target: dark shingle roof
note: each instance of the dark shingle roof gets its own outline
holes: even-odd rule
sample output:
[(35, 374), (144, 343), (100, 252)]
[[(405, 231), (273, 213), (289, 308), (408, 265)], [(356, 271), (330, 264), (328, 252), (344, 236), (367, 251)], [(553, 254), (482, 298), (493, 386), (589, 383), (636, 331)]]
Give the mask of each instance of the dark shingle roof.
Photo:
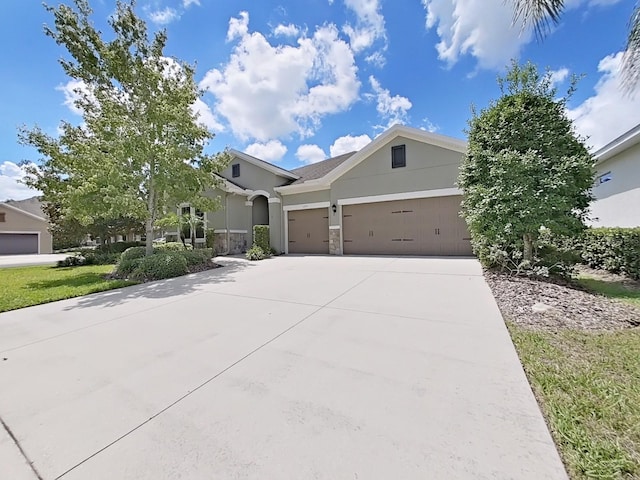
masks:
[(293, 185), (303, 183), (309, 180), (319, 179), (323, 177), (343, 163), (349, 158), (357, 152), (353, 151), (348, 153), (325, 160), (291, 170), (291, 172), (299, 176), (299, 179), (290, 184)]

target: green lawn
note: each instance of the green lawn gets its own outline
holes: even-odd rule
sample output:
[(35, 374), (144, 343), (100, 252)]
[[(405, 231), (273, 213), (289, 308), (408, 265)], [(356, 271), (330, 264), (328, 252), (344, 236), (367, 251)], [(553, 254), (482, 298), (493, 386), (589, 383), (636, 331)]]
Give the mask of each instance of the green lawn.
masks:
[(67, 268), (55, 268), (51, 266), (36, 266), (0, 269), (0, 312), (7, 311), (54, 301), (127, 286), (136, 283), (123, 280), (108, 280), (103, 277), (113, 270), (113, 265), (98, 265)]
[(578, 283), (588, 290), (612, 298), (618, 299), (636, 306), (640, 307), (640, 288), (634, 288), (619, 282), (614, 282), (601, 280), (588, 275), (581, 275), (576, 278)]
[(604, 333), (592, 333), (572, 331), (544, 332), (527, 330), (512, 324), (508, 324), (516, 349), (572, 479), (640, 479), (640, 328)]

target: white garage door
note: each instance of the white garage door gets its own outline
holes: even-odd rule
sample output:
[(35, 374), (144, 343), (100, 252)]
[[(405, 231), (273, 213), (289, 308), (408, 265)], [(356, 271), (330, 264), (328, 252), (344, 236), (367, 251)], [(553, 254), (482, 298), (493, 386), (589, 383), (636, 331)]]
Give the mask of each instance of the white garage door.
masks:
[(38, 235), (29, 233), (4, 233), (0, 232), (0, 255), (19, 254), (37, 254), (39, 250), (38, 247)]

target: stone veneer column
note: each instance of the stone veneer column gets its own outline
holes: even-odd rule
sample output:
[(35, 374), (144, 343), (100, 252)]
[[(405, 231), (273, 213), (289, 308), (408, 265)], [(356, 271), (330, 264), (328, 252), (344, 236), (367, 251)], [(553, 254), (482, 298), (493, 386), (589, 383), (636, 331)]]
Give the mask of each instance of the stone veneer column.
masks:
[(333, 225), (329, 227), (329, 253), (332, 255), (341, 255), (342, 253), (341, 248), (340, 235), (341, 229), (340, 231), (340, 226), (333, 226)]

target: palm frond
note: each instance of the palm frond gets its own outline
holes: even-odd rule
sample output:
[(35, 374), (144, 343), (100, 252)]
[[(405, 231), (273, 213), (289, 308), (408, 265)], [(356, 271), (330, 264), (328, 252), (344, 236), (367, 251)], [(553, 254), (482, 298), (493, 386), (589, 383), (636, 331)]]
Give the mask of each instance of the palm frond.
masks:
[(632, 95), (640, 90), (640, 61), (640, 2), (637, 2), (629, 22), (629, 30), (626, 48), (623, 58), (622, 65), (622, 84), (624, 89), (627, 94)]
[(537, 39), (543, 39), (550, 30), (552, 25), (558, 23), (564, 7), (564, 0), (511, 0), (514, 7), (514, 24), (521, 20), (523, 27), (533, 26)]

